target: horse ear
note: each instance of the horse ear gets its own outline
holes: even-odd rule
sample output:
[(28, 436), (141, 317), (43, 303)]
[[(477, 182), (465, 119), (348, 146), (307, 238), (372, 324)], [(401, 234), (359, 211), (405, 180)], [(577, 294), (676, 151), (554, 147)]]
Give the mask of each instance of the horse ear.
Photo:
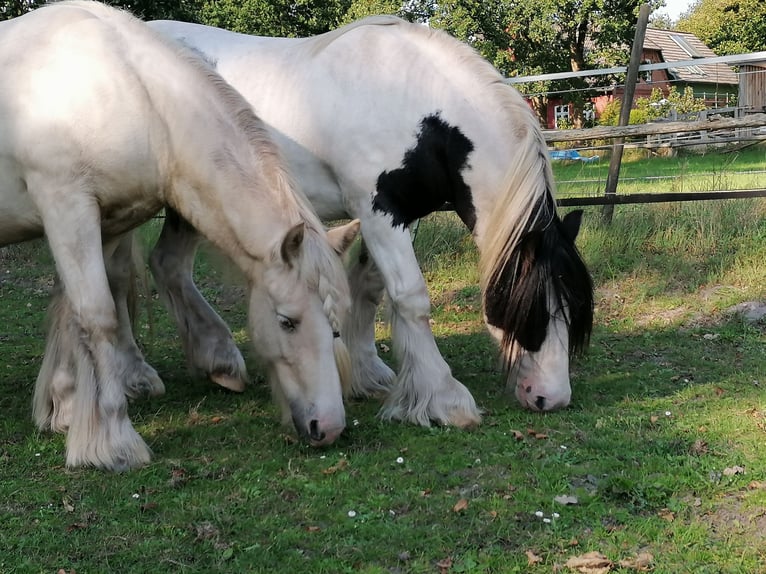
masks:
[(283, 261), (289, 265), (291, 265), (296, 260), (300, 253), (300, 249), (304, 238), (305, 228), (305, 224), (301, 222), (292, 227), (286, 234), (282, 242), (280, 250)]
[(579, 209), (570, 212), (565, 215), (562, 221), (562, 228), (564, 235), (574, 243), (580, 229), (583, 213), (583, 209)]
[(351, 245), (358, 234), (360, 229), (360, 221), (356, 219), (347, 224), (332, 228), (327, 231), (327, 237), (330, 244), (339, 256), (343, 256)]

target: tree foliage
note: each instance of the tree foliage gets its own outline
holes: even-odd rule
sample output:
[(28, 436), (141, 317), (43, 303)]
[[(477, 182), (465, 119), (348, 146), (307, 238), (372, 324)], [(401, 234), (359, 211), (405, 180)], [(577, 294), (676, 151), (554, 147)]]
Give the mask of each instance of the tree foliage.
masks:
[(198, 14), (199, 21), (206, 24), (224, 28), (238, 32), (267, 36), (300, 37), (319, 34), (338, 27), (343, 21), (344, 16), (352, 4), (350, 0), (205, 0)]
[(697, 0), (679, 20), (677, 26), (679, 30), (692, 33), (719, 55), (735, 54), (766, 50), (766, 2), (762, 0)]

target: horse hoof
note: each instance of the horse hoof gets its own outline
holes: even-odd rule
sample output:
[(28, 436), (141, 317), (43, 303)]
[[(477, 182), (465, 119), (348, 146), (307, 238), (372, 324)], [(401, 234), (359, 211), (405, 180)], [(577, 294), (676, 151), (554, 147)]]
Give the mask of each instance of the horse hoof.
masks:
[(141, 366), (137, 367), (135, 376), (125, 384), (125, 395), (131, 399), (149, 398), (163, 395), (165, 391), (164, 385), (156, 370), (141, 360)]
[(240, 378), (222, 373), (215, 373), (210, 375), (212, 382), (233, 392), (242, 393), (245, 389), (245, 382)]

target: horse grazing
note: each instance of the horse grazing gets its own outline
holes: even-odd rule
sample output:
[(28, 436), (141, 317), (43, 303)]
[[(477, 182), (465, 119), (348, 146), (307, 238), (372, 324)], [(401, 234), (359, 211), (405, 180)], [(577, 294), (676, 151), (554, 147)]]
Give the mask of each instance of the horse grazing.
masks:
[[(340, 366), (349, 360), (339, 332), (351, 299), (342, 262), (305, 198), (295, 188), (270, 134), (248, 103), (201, 60), (126, 13), (92, 2), (67, 2), (47, 6), (0, 25), (0, 246), (46, 235), (61, 282), (52, 306), (51, 330), (34, 397), (33, 414), (39, 427), (67, 432), (66, 464), (121, 470), (146, 464), (151, 452), (129, 421), (126, 396), (162, 393), (162, 382), (137, 349), (129, 325), (125, 291), (130, 269), (125, 263), (131, 245), (126, 234), (166, 206), (169, 225), (197, 229), (241, 268), (249, 283), (249, 330), (267, 369), (286, 421), (293, 421), (299, 434), (313, 444), (331, 443), (345, 427)], [(354, 238), (354, 222), (331, 240), (341, 250)]]
[[(380, 415), (426, 425), (434, 422), (467, 427), (480, 421), (480, 414), (469, 391), (454, 378), (438, 350), (429, 325), (430, 304), (407, 229), (411, 223), (449, 202), (471, 232), (479, 250), (483, 310), (489, 330), (499, 343), (509, 382), (524, 407), (545, 412), (570, 403), (569, 355), (586, 347), (592, 326), (593, 294), (591, 278), (575, 246), (582, 212), (572, 212), (562, 219), (556, 214), (553, 179), (544, 139), (530, 108), (517, 92), (505, 84), (496, 70), (469, 47), (444, 33), (389, 16), (368, 18), (316, 37), (299, 39), (251, 37), (205, 26), (169, 21), (150, 22), (149, 26), (197, 51), (254, 106), (268, 126), (320, 217), (331, 219), (349, 216), (360, 219), (364, 248), (349, 274), (353, 303), (347, 332), (353, 372), (352, 392), (359, 395), (388, 394)], [(374, 343), (374, 315), (385, 288), (391, 300), (393, 341), (399, 364), (398, 377), (378, 358)], [(190, 290), (191, 266), (176, 246), (159, 241), (153, 258), (158, 262), (166, 250), (175, 252), (174, 261), (190, 265), (176, 274)], [(187, 320), (201, 312), (197, 308), (176, 313)], [(156, 278), (173, 272), (155, 264)]]

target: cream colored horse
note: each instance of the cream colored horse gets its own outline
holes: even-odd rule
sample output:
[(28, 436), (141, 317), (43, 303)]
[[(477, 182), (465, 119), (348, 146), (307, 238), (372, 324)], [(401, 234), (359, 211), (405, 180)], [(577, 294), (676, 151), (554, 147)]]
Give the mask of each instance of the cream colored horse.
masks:
[[(151, 452), (128, 419), (126, 395), (162, 393), (162, 381), (139, 353), (128, 327), (124, 288), (129, 269), (124, 266), (129, 245), (123, 236), (166, 206), (179, 225), (191, 225), (231, 258), (249, 280), (249, 330), (272, 380), (285, 420), (294, 422), (299, 434), (315, 445), (331, 443), (346, 426), (338, 362), (348, 361), (339, 333), (350, 302), (344, 268), (317, 218), (293, 185), (269, 133), (244, 100), (202, 62), (128, 14), (93, 2), (53, 4), (0, 25), (0, 245), (46, 235), (62, 285), (52, 309), (51, 330), (35, 393), (34, 415), (39, 427), (67, 432), (67, 464), (122, 470), (148, 463)], [(338, 233), (339, 248), (348, 245), (358, 226), (353, 224)]]

